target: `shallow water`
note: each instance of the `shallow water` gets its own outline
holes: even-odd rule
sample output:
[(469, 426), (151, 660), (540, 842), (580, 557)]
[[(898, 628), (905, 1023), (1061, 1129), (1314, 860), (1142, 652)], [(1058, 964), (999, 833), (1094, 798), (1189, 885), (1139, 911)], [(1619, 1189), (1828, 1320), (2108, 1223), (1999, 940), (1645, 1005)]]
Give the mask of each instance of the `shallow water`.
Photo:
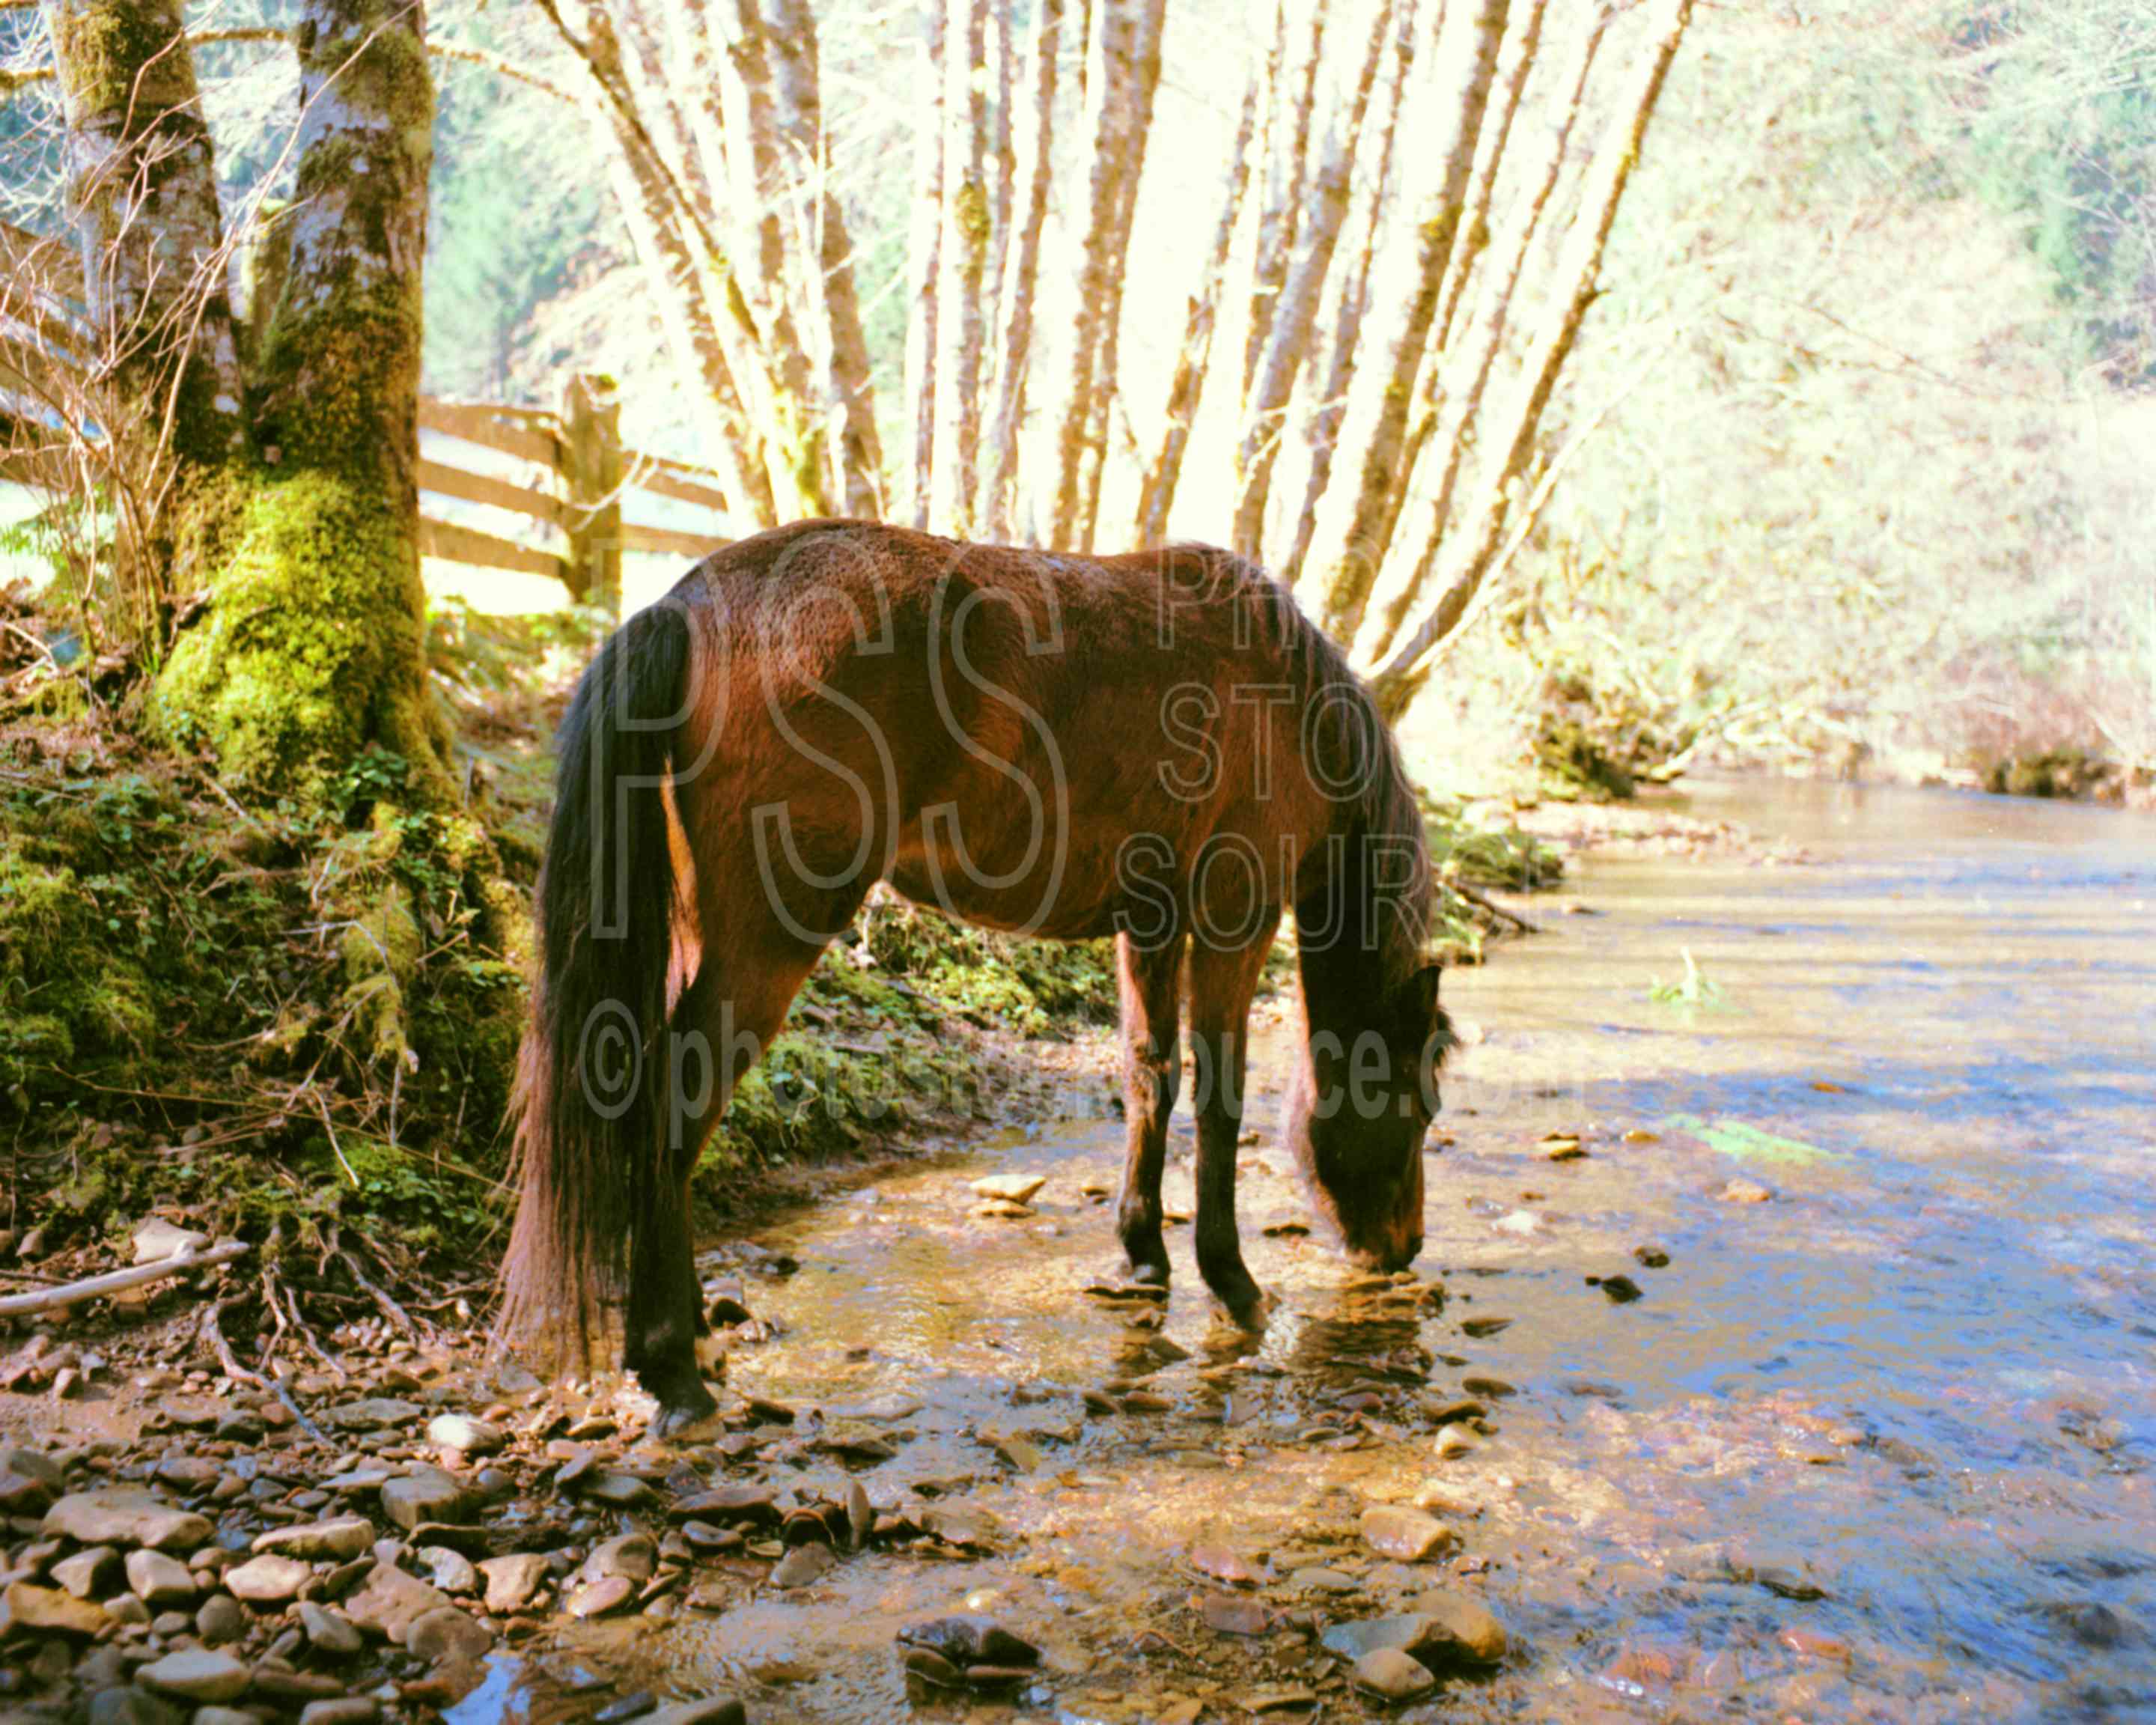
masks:
[[(2156, 1716), (2156, 1288), (2149, 1180), (2156, 1115), (2156, 821), (2093, 809), (1848, 787), (1738, 787), (1698, 793), (1696, 810), (1799, 842), (1812, 862), (1589, 859), (1563, 896), (1537, 903), (1549, 932), (1445, 984), (1470, 1040), (1448, 1083), (1419, 1274), (1445, 1293), (1361, 1284), (1321, 1240), (1261, 1231), (1306, 1219), (1268, 1132), (1245, 1153), (1241, 1208), (1248, 1259), (1281, 1307), (1255, 1343), (1214, 1323), (1181, 1228), (1169, 1232), (1178, 1279), (1161, 1329), (1081, 1291), (1120, 1269), (1104, 1190), (1120, 1167), (1120, 1127), (1090, 1105), (957, 1158), (904, 1169), (803, 1211), (759, 1238), (798, 1267), (718, 1249), (706, 1271), (737, 1270), (776, 1339), (732, 1355), (731, 1384), (802, 1410), (765, 1471), (804, 1497), (860, 1478), (880, 1505), (936, 1502), (985, 1519), (986, 1555), (857, 1554), (804, 1590), (774, 1593), (748, 1559), (668, 1625), (593, 1625), (579, 1649), (677, 1695), (748, 1685), (758, 1717), (866, 1720), (957, 1711), (1074, 1719), (1152, 1719), (1184, 1702), (1235, 1718), (1265, 1692), (1306, 1686), (1329, 1717), (1363, 1713), (1310, 1632), (1443, 1588), (1483, 1600), (1509, 1627), (1513, 1649), (1496, 1675), (1452, 1681), (1407, 1718), (2113, 1719)], [(897, 1626), (973, 1599), (1045, 1651), (1043, 1678), (1006, 1702), (909, 1704), (891, 1640)], [(1430, 1563), (1390, 1563), (1361, 1545), (1358, 1512), (1432, 1489), (1449, 1499), (1460, 1549)], [(1194, 1545), (1224, 1547), (1251, 1566), (1276, 1627), (1240, 1637), (1208, 1626)], [(1471, 1455), (1440, 1461), (1430, 1409), (1484, 1378), (1491, 1430)], [(1046, 1175), (1030, 1220), (976, 1219), (968, 1180), (1003, 1170)], [(813, 1444), (850, 1431), (892, 1438), (894, 1459), (850, 1467)], [(1168, 1182), (1170, 1211), (1188, 1207), (1189, 1132), (1178, 1123)], [(1651, 998), (1684, 973), (1686, 949), (1711, 990), (1692, 1005)], [(1535, 1141), (1554, 1129), (1584, 1132), (1587, 1157), (1553, 1164)], [(1165, 1404), (1099, 1414), (1083, 1399), (1136, 1388)], [(1644, 1293), (1620, 1305), (1585, 1279), (1622, 1272)], [(1732, 1178), (1768, 1187), (1768, 1202), (1728, 1202)]]

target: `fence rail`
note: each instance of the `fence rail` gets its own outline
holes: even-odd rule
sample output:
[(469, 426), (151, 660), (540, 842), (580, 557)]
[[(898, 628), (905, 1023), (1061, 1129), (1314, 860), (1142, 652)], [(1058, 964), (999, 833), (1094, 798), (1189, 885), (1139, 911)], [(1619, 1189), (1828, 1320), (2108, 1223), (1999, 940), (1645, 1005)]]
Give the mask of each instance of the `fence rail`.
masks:
[[(418, 424), (427, 439), (416, 476), (421, 494), (420, 547), (424, 557), (557, 580), (579, 601), (619, 608), (621, 556), (626, 552), (700, 558), (728, 543), (727, 536), (628, 519), (625, 507), (639, 493), (722, 516), (730, 505), (715, 470), (628, 447), (620, 439), (619, 401), (611, 378), (580, 373), (567, 380), (557, 409), (423, 396)], [(31, 271), (41, 289), (33, 303), (11, 293), (7, 311), (15, 327), (0, 344), (0, 427), (24, 415), (11, 401), (51, 400), (55, 383), (82, 378), (80, 355), (95, 349), (74, 315), (85, 290), (80, 264), (69, 246), (0, 222), (0, 278), (17, 280)], [(64, 448), (0, 448), (0, 479), (49, 490), (68, 486), (78, 466)], [(536, 524), (562, 542), (557, 551), (444, 516), (436, 499), (505, 511)], [(524, 465), (526, 473), (507, 473), (453, 446), (461, 444)]]

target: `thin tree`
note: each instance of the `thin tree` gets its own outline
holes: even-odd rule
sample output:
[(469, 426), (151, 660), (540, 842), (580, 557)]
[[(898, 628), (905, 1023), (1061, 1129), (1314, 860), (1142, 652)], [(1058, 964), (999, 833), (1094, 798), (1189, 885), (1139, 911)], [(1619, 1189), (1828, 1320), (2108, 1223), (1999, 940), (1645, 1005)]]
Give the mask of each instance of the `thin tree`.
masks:
[(1297, 76), (1289, 77), (1285, 64), (1288, 26), (1286, 0), (1278, 0), (1273, 49), (1269, 59), (1263, 157), (1266, 172), (1253, 252), (1240, 388), (1247, 403), (1265, 353), (1280, 293), (1285, 285), (1298, 233), (1329, 0), (1312, 0), (1309, 44)]
[(914, 166), (907, 247), (909, 317), (905, 355), (905, 388), (911, 431), (906, 488), (911, 525), (924, 529), (929, 525), (935, 441), (944, 147), (944, 0), (921, 0), (914, 86), (916, 110)]
[(989, 192), (986, 184), (988, 115), (986, 54), (988, 0), (947, 0), (944, 24), (944, 117), (937, 316), (940, 352), (937, 363), (931, 524), (937, 531), (964, 539), (972, 534), (979, 429), (979, 380), (983, 341), (983, 285), (992, 227)]
[(1478, 484), (1480, 504), (1469, 520), (1466, 546), (1444, 589), (1413, 623), (1378, 669), (1373, 685), (1381, 708), (1397, 716), (1416, 692), (1419, 665), (1431, 648), (1459, 624), (1502, 545), (1513, 485), (1525, 474), (1543, 414), (1597, 290), (1603, 252), (1668, 72), (1690, 20), (1693, 0), (1657, 0), (1651, 25), (1654, 35), (1583, 187), (1580, 211), (1558, 272), (1559, 290), (1551, 299), (1529, 348), (1514, 403), (1496, 437), (1490, 439), (1487, 467)]

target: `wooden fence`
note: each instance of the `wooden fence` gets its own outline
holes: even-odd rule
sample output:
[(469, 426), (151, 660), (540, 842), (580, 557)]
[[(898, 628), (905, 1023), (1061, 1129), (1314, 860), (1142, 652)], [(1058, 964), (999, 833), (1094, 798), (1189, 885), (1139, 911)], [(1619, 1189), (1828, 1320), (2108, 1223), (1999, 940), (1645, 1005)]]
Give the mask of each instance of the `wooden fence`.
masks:
[[(699, 558), (729, 542), (726, 536), (649, 524), (629, 518), (628, 506), (640, 492), (723, 516), (729, 505), (713, 470), (624, 445), (614, 384), (603, 375), (577, 374), (567, 381), (557, 410), (432, 397), (419, 401), (422, 556), (557, 580), (580, 602), (619, 608), (621, 557), (627, 552)], [(51, 304), (83, 300), (81, 267), (69, 248), (0, 222), (0, 276), (34, 269), (44, 288), (32, 328), (19, 305), (9, 307), (16, 326), (0, 348), (0, 420), (8, 418), (8, 398), (49, 398), (56, 379), (80, 377), (78, 356), (95, 350), (81, 323), (71, 318), (56, 327)], [(75, 465), (57, 451), (0, 448), (0, 478), (46, 490), (71, 484)], [(444, 499), (504, 511), (542, 525), (561, 547), (554, 550), (444, 517), (435, 501)], [(501, 465), (441, 449), (442, 439), (523, 464), (513, 477), (488, 468)], [(13, 369), (34, 364), (44, 375), (34, 383)]]

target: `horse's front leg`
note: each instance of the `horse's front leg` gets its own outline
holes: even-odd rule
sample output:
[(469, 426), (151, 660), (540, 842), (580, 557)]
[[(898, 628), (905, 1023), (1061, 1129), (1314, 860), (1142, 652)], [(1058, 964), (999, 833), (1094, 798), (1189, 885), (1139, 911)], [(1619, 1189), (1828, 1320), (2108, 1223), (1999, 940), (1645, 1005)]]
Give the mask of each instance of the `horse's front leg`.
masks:
[(1266, 937), (1248, 946), (1226, 949), (1210, 947), (1201, 937), (1194, 944), (1191, 968), (1191, 1034), (1197, 1067), (1196, 1248), (1199, 1268), (1208, 1287), (1236, 1322), (1251, 1328), (1262, 1326), (1270, 1301), (1243, 1261), (1235, 1206), (1237, 1154), (1245, 1098), (1247, 1014), (1265, 962), (1273, 924), (1268, 924)]
[(1118, 1233), (1137, 1281), (1166, 1286), (1171, 1270), (1162, 1231), (1161, 1187), (1168, 1126), (1179, 1088), (1181, 1072), (1178, 991), (1184, 937), (1178, 932), (1157, 944), (1141, 945), (1124, 932), (1116, 940), (1123, 1057), (1123, 1085), (1127, 1137), (1127, 1160), (1118, 1214)]

